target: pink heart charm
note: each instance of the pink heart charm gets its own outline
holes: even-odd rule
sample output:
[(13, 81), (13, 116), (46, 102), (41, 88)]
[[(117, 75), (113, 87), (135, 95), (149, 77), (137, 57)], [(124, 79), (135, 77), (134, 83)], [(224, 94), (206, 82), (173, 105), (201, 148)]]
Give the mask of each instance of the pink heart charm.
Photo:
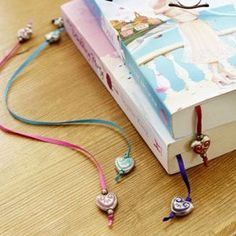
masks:
[(31, 39), (33, 32), (32, 27), (32, 23), (28, 23), (26, 28), (25, 28), (18, 30), (17, 35), (17, 37), (20, 43), (23, 43), (29, 40), (30, 39)]
[(102, 210), (108, 212), (110, 210), (114, 210), (116, 207), (118, 203), (118, 200), (116, 194), (112, 192), (110, 192), (106, 194), (99, 194), (101, 195), (97, 196), (96, 201), (96, 205)]
[(191, 145), (192, 150), (197, 154), (202, 155), (200, 156), (205, 156), (205, 155), (207, 152), (209, 148), (211, 143), (210, 138), (206, 135), (202, 135), (198, 137), (197, 140), (193, 141)]

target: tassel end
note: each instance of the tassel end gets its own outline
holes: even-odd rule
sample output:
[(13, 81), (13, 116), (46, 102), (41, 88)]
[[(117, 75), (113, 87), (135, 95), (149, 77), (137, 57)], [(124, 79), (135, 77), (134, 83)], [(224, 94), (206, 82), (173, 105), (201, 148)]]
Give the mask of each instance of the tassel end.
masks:
[(114, 214), (110, 214), (109, 216), (108, 214), (108, 226), (111, 228), (113, 226), (114, 218)]
[(208, 167), (209, 165), (208, 161), (209, 161), (207, 156), (204, 156), (203, 158), (203, 162), (205, 167)]
[(118, 184), (120, 182), (122, 178), (125, 174), (123, 171), (120, 171), (115, 178), (115, 180)]
[(169, 216), (164, 218), (163, 217), (163, 222), (166, 222), (174, 218), (175, 216), (175, 215), (172, 211)]

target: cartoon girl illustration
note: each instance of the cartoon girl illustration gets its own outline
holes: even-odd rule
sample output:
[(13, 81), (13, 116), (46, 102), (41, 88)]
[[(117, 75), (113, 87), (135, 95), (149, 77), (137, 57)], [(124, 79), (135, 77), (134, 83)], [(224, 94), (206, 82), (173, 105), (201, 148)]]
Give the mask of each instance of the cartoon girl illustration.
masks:
[(206, 64), (208, 65), (212, 73), (212, 81), (218, 84), (223, 85), (230, 84), (232, 80), (236, 80), (236, 69), (229, 65), (224, 67), (223, 67), (221, 62), (224, 62), (236, 54), (236, 50), (220, 39), (216, 31), (213, 30), (209, 24), (202, 20), (198, 18), (198, 12), (194, 9), (184, 9), (180, 7), (169, 7), (170, 0), (151, 0), (151, 6), (154, 10), (156, 14), (160, 15), (161, 14), (177, 22), (179, 30), (182, 35), (184, 40), (185, 56), (185, 62), (192, 63), (197, 65)]

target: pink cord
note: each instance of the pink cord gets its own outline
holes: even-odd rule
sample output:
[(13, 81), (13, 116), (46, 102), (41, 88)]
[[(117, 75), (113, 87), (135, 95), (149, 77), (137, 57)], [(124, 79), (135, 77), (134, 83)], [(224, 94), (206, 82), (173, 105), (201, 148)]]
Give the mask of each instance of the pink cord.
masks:
[[(25, 138), (34, 140), (51, 144), (61, 146), (75, 150), (80, 152), (84, 154), (95, 165), (98, 172), (100, 186), (102, 191), (107, 191), (107, 187), (103, 169), (99, 163), (96, 159), (94, 155), (89, 152), (89, 151), (82, 147), (62, 140), (56, 140), (58, 139), (44, 137), (40, 135), (23, 133), (21, 132), (17, 132), (7, 128), (4, 126), (0, 124), (0, 130), (1, 130), (6, 133), (13, 135), (19, 136)], [(19, 40), (13, 48), (0, 62), (0, 68), (2, 68), (16, 53), (21, 44), (21, 42), (27, 41), (31, 36), (32, 32), (32, 23), (28, 23), (27, 28), (22, 29), (18, 31), (18, 38)], [(113, 225), (114, 214), (108, 214), (108, 223), (109, 227)]]
[(3, 132), (18, 136), (30, 139), (36, 140), (42, 142), (49, 143), (55, 145), (66, 147), (80, 152), (86, 155), (95, 165), (98, 171), (101, 189), (107, 189), (106, 181), (105, 179), (103, 170), (101, 166), (93, 155), (87, 150), (82, 147), (79, 146), (68, 142), (50, 138), (45, 137), (38, 135), (22, 133), (11, 130), (7, 128), (2, 125), (0, 125), (0, 130), (4, 131)]
[[(49, 138), (41, 136), (42, 135), (28, 134), (14, 131), (9, 129), (2, 125), (0, 125), (0, 130), (1, 130), (6, 133), (13, 135), (19, 136), (25, 138), (34, 140), (51, 144), (61, 146), (75, 150), (80, 152), (87, 156), (94, 164), (96, 166), (98, 173), (100, 186), (102, 190), (106, 190), (107, 188), (106, 182), (103, 170), (101, 166), (97, 160), (96, 159), (94, 155), (89, 152), (89, 151), (82, 147), (65, 141), (59, 140), (53, 138)], [(109, 216), (108, 214), (108, 225), (110, 228), (113, 224), (114, 218), (114, 214), (110, 214)]]
[(17, 42), (10, 52), (6, 55), (4, 57), (0, 62), (0, 67), (2, 67), (15, 55), (21, 44), (19, 43), (21, 42)]
[(0, 60), (0, 68), (4, 66), (14, 55), (15, 57), (15, 55), (21, 44), (22, 43), (28, 41), (31, 37), (33, 32), (32, 29), (32, 22), (30, 21), (25, 28), (18, 30), (17, 35), (18, 41), (15, 45), (7, 55), (6, 54), (2, 60)]
[(114, 219), (114, 214), (110, 214), (109, 216), (108, 214), (108, 226), (111, 227), (112, 227)]

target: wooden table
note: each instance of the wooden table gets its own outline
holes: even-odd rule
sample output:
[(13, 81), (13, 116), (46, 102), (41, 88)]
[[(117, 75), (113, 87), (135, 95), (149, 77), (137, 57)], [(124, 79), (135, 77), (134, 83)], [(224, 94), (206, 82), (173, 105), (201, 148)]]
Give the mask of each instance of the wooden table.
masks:
[[(95, 197), (100, 192), (95, 167), (83, 156), (67, 149), (23, 139), (0, 132), (0, 235), (14, 236), (51, 235), (160, 235), (236, 235), (236, 152), (226, 155), (211, 162), (209, 169), (199, 166), (188, 171), (193, 190), (193, 198), (196, 208), (193, 214), (183, 219), (177, 219), (167, 223), (162, 223), (162, 217), (169, 213), (170, 200), (177, 194), (185, 194), (185, 187), (179, 175), (168, 176), (121, 110), (97, 78), (95, 74), (68, 37), (64, 35), (60, 44), (53, 46), (47, 50), (28, 68), (24, 72), (14, 87), (10, 100), (11, 106), (19, 113), (27, 117), (44, 120), (56, 120), (91, 117), (102, 118), (115, 121), (124, 126), (133, 142), (134, 154), (137, 164), (136, 170), (119, 184), (115, 184), (113, 178), (115, 173), (113, 165), (114, 158), (125, 150), (125, 144), (121, 137), (112, 131), (102, 127), (90, 127), (86, 126), (74, 127), (34, 127), (20, 123), (10, 117), (1, 98), (0, 118), (2, 123), (19, 131), (35, 133), (66, 140), (84, 145), (98, 157), (105, 170), (110, 189), (118, 194), (120, 204), (115, 217), (115, 223), (113, 229), (108, 229), (106, 216), (99, 212), (95, 205)], [(24, 48), (36, 47), (43, 39), (45, 33), (51, 31), (53, 27), (50, 23), (51, 18), (60, 15), (60, 6), (66, 0), (26, 0), (22, 1), (14, 0), (0, 1), (0, 52), (1, 56), (15, 43), (15, 34), (17, 29), (25, 25), (28, 20), (33, 20), (35, 33), (34, 40), (24, 45)], [(0, 73), (0, 88), (1, 94), (7, 80), (17, 66), (28, 56), (29, 52), (14, 58)]]

